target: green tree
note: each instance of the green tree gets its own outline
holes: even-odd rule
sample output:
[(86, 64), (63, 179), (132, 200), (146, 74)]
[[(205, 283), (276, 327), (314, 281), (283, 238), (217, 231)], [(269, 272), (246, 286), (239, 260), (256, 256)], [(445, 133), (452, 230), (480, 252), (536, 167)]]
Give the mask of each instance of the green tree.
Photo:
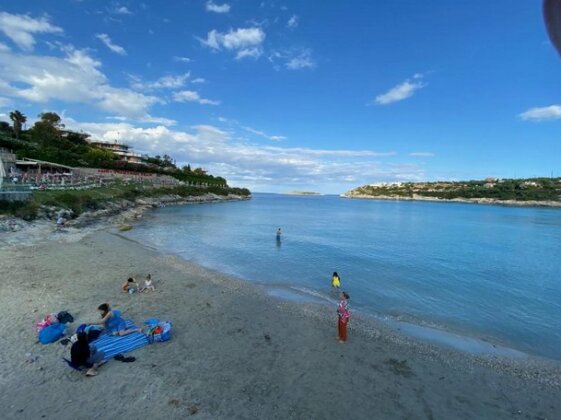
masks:
[(44, 147), (50, 145), (59, 145), (61, 138), (61, 134), (60, 130), (65, 127), (61, 122), (60, 116), (53, 112), (46, 112), (38, 115), (40, 120), (36, 122), (31, 130), (31, 132), (33, 139)]
[(10, 112), (9, 116), (13, 123), (13, 128), (17, 139), (19, 139), (23, 124), (27, 121), (27, 117), (24, 114), (17, 110)]

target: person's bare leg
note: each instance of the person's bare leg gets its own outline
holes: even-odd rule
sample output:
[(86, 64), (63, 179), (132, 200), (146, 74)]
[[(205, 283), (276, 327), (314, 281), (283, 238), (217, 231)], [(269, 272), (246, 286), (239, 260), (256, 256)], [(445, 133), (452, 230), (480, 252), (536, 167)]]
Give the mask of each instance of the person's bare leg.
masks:
[(120, 336), (124, 336), (128, 335), (132, 333), (138, 332), (142, 332), (142, 329), (140, 328), (135, 329), (123, 330), (122, 330), (118, 332), (119, 337)]

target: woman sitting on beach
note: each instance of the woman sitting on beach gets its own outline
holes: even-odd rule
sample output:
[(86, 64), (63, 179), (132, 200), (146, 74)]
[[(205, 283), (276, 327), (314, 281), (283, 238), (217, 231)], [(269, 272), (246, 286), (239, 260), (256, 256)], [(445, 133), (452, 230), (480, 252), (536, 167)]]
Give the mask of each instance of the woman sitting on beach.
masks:
[(104, 326), (106, 331), (111, 334), (120, 336), (124, 336), (133, 333), (138, 332), (142, 332), (141, 328), (127, 329), (125, 320), (121, 318), (121, 312), (118, 310), (111, 310), (108, 304), (104, 303), (98, 307), (102, 318), (100, 324)]
[(132, 277), (130, 277), (123, 283), (122, 288), (123, 292), (128, 293), (133, 293), (140, 290), (139, 286)]
[(332, 287), (338, 289), (341, 285), (341, 281), (339, 276), (337, 272), (334, 272), (332, 276)]
[(77, 368), (84, 367), (88, 368), (86, 375), (89, 376), (93, 376), (97, 375), (97, 369), (101, 364), (105, 356), (105, 354), (101, 351), (96, 350), (95, 346), (90, 346), (88, 342), (88, 335), (84, 332), (77, 333), (77, 341), (71, 346), (71, 362), (73, 366)]

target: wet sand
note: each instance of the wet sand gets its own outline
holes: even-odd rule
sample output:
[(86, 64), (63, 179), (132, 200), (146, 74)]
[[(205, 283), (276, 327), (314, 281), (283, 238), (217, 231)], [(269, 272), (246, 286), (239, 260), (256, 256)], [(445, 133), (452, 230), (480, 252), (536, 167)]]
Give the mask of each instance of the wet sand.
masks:
[[(501, 359), (463, 353), (392, 332), (372, 320), (355, 315), (351, 321), (348, 344), (337, 343), (335, 308), (313, 303), (306, 304), (284, 301), (268, 295), (263, 289), (149, 249), (107, 231), (94, 233), (72, 242), (59, 235), (49, 242), (29, 246), (7, 245), (0, 248), (0, 312), (6, 326), (0, 340), (0, 404), (4, 419), (186, 418), (215, 419), (497, 419), (555, 419), (561, 416), (561, 370), (559, 363), (527, 358)], [(173, 340), (144, 347), (130, 354), (138, 359), (133, 364), (111, 361), (100, 369), (98, 377), (88, 378), (64, 366), (60, 357), (68, 356), (69, 348), (56, 343), (45, 346), (37, 343), (32, 324), (47, 313), (67, 310), (75, 316), (74, 326), (97, 317), (96, 307), (105, 301), (138, 323), (152, 316), (173, 321)], [(132, 295), (120, 292), (120, 283), (130, 275), (142, 279), (150, 271), (158, 292)]]

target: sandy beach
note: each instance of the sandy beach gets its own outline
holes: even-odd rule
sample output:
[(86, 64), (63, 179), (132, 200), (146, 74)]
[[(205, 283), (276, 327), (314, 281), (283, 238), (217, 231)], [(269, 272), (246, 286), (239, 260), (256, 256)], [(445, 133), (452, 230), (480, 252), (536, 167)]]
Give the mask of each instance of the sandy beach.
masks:
[[(335, 308), (317, 304), (300, 304), (274, 299), (257, 287), (141, 246), (108, 229), (70, 240), (57, 236), (50, 241), (32, 245), (6, 244), (0, 248), (0, 311), (8, 326), (0, 339), (0, 405), (3, 419), (115, 419), (120, 418), (293, 419), (556, 419), (561, 415), (561, 369), (558, 363), (532, 359), (515, 360), (478, 357), (401, 336), (356, 313), (351, 322), (349, 343), (337, 343)], [(76, 317), (73, 326), (98, 317), (97, 306), (105, 301), (138, 324), (150, 316), (173, 321), (173, 340), (163, 343), (156, 343), (129, 354), (138, 358), (133, 364), (111, 361), (100, 368), (99, 375), (90, 379), (64, 365), (61, 360), (70, 350), (61, 344), (39, 345), (32, 325), (47, 313), (67, 310)], [(120, 283), (130, 275), (141, 279), (150, 271), (158, 292), (130, 295), (120, 292)]]

